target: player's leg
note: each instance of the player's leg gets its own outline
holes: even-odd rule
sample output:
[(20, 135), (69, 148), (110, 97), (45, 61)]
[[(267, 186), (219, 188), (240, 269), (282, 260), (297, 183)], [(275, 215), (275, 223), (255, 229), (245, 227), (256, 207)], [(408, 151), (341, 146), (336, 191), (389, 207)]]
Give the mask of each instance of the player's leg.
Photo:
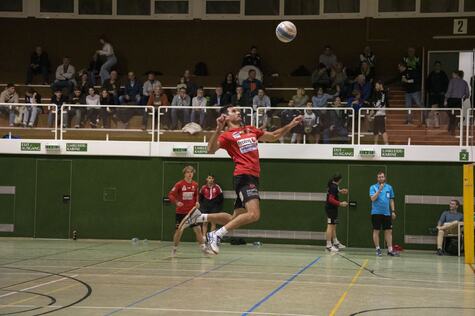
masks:
[(392, 237), (392, 219), (390, 215), (388, 216), (384, 216), (383, 228), (384, 230), (385, 239), (388, 249), (388, 253), (386, 253), (390, 256), (398, 256), (399, 254), (394, 252), (393, 250)]
[(380, 242), (379, 237), (381, 226), (380, 215), (375, 215), (377, 214), (373, 215), (372, 214), (372, 218), (373, 234), (372, 235), (375, 248), (376, 248), (376, 254), (377, 256), (381, 256), (382, 255), (380, 247)]
[(202, 227), (201, 225), (197, 225), (192, 227), (193, 231), (194, 231), (196, 240), (201, 250), (204, 254), (213, 254), (213, 252), (209, 250), (208, 249), (206, 245), (204, 236), (202, 231)]

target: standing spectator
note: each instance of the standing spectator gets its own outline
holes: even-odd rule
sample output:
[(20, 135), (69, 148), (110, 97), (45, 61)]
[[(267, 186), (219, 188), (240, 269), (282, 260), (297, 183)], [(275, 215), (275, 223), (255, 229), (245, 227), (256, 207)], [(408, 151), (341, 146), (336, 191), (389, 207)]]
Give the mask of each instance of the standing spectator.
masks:
[[(335, 137), (336, 137), (344, 143), (348, 142), (347, 115), (344, 110), (328, 110), (325, 114), (325, 128), (323, 131), (323, 144), (330, 144), (330, 140)], [(331, 107), (337, 109), (342, 108), (342, 105), (340, 97), (336, 97)]]
[(315, 71), (313, 72), (311, 77), (312, 85), (314, 89), (323, 88), (325, 91), (330, 88), (331, 84), (329, 73), (325, 65), (326, 64), (320, 63)]
[(296, 93), (292, 98), (293, 99), (295, 103), (295, 107), (304, 107), (308, 101), (309, 98), (308, 97), (305, 93), (305, 89), (303, 88), (297, 88)]
[(88, 92), (90, 87), (93, 87), (93, 85), (89, 78), (88, 74), (85, 72), (83, 72), (80, 77), (80, 82), (78, 83), (78, 87), (84, 97), (87, 96)]
[[(99, 117), (102, 121), (102, 127), (105, 128), (110, 128), (110, 113), (112, 113), (112, 108), (110, 107), (101, 107), (99, 113)], [(101, 91), (100, 100), (100, 105), (115, 105), (114, 98), (109, 92), (107, 89), (103, 88)]]
[(175, 107), (189, 107), (191, 103), (190, 96), (186, 94), (186, 89), (181, 88), (178, 94), (174, 96), (171, 105), (173, 107), (171, 110), (172, 126), (170, 128), (174, 130), (178, 128), (178, 123), (179, 115), (182, 116), (181, 123), (182, 121), (182, 127), (190, 122), (190, 108), (179, 109)]
[(263, 88), (263, 84), (260, 80), (256, 78), (256, 70), (251, 68), (248, 72), (248, 78), (243, 81), (242, 83), (242, 87), (244, 91), (244, 93), (248, 95), (251, 99), (252, 98), (257, 95), (258, 91), (258, 90)]
[(366, 62), (373, 70), (374, 73), (375, 65), (375, 56), (370, 46), (365, 46), (363, 51), (360, 55), (360, 61), (361, 63)]
[(122, 105), (126, 104), (130, 104), (139, 105), (141, 100), (142, 87), (141, 83), (137, 80), (135, 75), (134, 72), (129, 72), (128, 75), (128, 80), (124, 88), (124, 94), (120, 96), (119, 97), (119, 103)]
[(375, 85), (375, 91), (371, 101), (372, 105), (375, 109), (370, 117), (374, 122), (373, 130), (374, 138), (374, 144), (378, 144), (379, 138), (381, 134), (385, 145), (389, 145), (388, 139), (388, 135), (385, 128), (385, 120), (386, 122), (385, 109), (388, 104), (387, 92), (385, 91), (383, 83), (379, 80)]
[(67, 110), (62, 113), (61, 107), (63, 104), (68, 102), (68, 98), (64, 95), (61, 89), (56, 89), (52, 97), (51, 98), (51, 104), (53, 104), (57, 107), (49, 111), (48, 116), (48, 127), (53, 127), (55, 123), (54, 121), (55, 119), (55, 113), (57, 113), (57, 118), (59, 122), (61, 118), (61, 114), (63, 117), (63, 128), (67, 128), (68, 116)]
[[(412, 68), (408, 68), (407, 63), (400, 63), (398, 66), (401, 78), (401, 81), (403, 85), (403, 89), (405, 90), (405, 104), (406, 108), (410, 109), (414, 105), (417, 107), (421, 107), (421, 92), (420, 73)], [(412, 124), (412, 115), (408, 112), (406, 119), (406, 124)]]
[(142, 100), (142, 104), (147, 104), (148, 102), (149, 97), (153, 92), (155, 88), (155, 87), (159, 86), (161, 87), (162, 86), (160, 82), (156, 78), (156, 74), (158, 74), (154, 71), (150, 71), (148, 72), (147, 73), (147, 80), (143, 85), (143, 89), (142, 96), (143, 94)]
[(334, 98), (338, 96), (338, 91), (336, 94), (332, 95), (325, 93), (321, 87), (317, 89), (317, 93), (312, 98), (312, 103), (314, 108), (319, 108), (326, 107), (329, 101), (333, 100)]
[(327, 217), (326, 242), (326, 250), (332, 252), (339, 252), (340, 248), (341, 250), (347, 247), (339, 242), (336, 235), (336, 226), (339, 222), (338, 217), (338, 207), (347, 207), (348, 203), (345, 201), (339, 201), (339, 194), (348, 194), (348, 189), (340, 189), (339, 186), (342, 180), (342, 176), (339, 174), (335, 174), (328, 182), (327, 187), (328, 189), (326, 197), (325, 210)]
[(225, 78), (221, 85), (223, 87), (223, 91), (225, 98), (225, 104), (229, 104), (231, 101), (233, 95), (235, 95), (236, 91), (237, 85), (235, 77), (233, 73), (228, 73)]
[[(320, 140), (320, 135), (321, 131), (320, 124), (320, 116), (319, 111), (314, 111), (311, 100), (306, 105), (306, 109), (304, 113), (303, 119), (303, 123), (304, 133), (308, 139), (313, 138), (315, 143), (318, 144)], [(308, 140), (307, 143), (311, 143)]]
[(19, 103), (19, 97), (16, 91), (15, 87), (13, 83), (8, 83), (5, 89), (0, 95), (0, 103), (10, 103), (13, 105), (0, 105), (0, 114), (8, 115), (9, 125), (12, 128), (15, 124), (15, 113), (17, 110), (18, 105), (14, 105), (12, 104)]
[(388, 247), (387, 256), (399, 256), (399, 253), (393, 252), (392, 241), (392, 222), (396, 217), (394, 200), (395, 196), (392, 186), (386, 183), (386, 179), (385, 172), (379, 171), (377, 174), (377, 183), (370, 186), (369, 193), (372, 204), (371, 214), (373, 230), (373, 239), (376, 250), (376, 256), (381, 257), (382, 255), (379, 238), (380, 230), (384, 229), (385, 240)]
[[(164, 106), (170, 106), (167, 94), (166, 95), (161, 87), (156, 87), (153, 94), (150, 97), (147, 106), (154, 106), (156, 109), (156, 116), (157, 120), (162, 118), (161, 125), (161, 129), (165, 123), (170, 128), (170, 111), (166, 111), (160, 112), (158, 108)], [(146, 130), (148, 123), (149, 109), (146, 109), (143, 114), (142, 129)]]
[(115, 69), (110, 72), (110, 77), (103, 82), (103, 89), (106, 89), (108, 92), (113, 101), (113, 104), (119, 104), (119, 91), (121, 86), (120, 81), (118, 77), (118, 73)]
[(91, 128), (96, 128), (98, 125), (100, 121), (99, 117), (100, 107), (97, 105), (100, 105), (100, 96), (98, 95), (93, 87), (92, 87), (90, 88), (89, 89), (88, 94), (86, 98), (86, 104), (88, 105), (87, 110), (87, 119)]
[(250, 52), (244, 56), (242, 61), (241, 66), (242, 67), (249, 65), (250, 65), (254, 66), (258, 68), (262, 71), (262, 58), (257, 52), (257, 47), (253, 45), (250, 49)]
[(63, 57), (63, 63), (57, 67), (55, 74), (55, 80), (52, 86), (53, 91), (66, 88), (68, 89), (68, 93), (71, 94), (76, 83), (75, 78), (74, 80), (75, 74), (75, 67), (70, 64), (70, 57)]
[(183, 82), (186, 84), (186, 88), (187, 94), (191, 97), (189, 98), (196, 96), (197, 90), (198, 89), (197, 85), (193, 82), (192, 77), (190, 70), (185, 70), (184, 74), (183, 76), (185, 81)]
[[(429, 75), (427, 79), (427, 89), (429, 97), (428, 102), (429, 107), (434, 108), (443, 108), (445, 99), (445, 94), (447, 91), (449, 80), (447, 75), (441, 68), (441, 61), (435, 61), (433, 65), (434, 66), (433, 70)], [(431, 111), (432, 120), (434, 124), (434, 127), (439, 128), (440, 121), (439, 118), (439, 112)], [(426, 121), (426, 125), (429, 126), (429, 125)]]
[(421, 68), (421, 63), (420, 58), (416, 56), (416, 49), (413, 47), (409, 47), (407, 50), (407, 54), (404, 58), (403, 56), (402, 62), (406, 64), (408, 68), (412, 69), (419, 72)]
[[(199, 193), (199, 197), (200, 211), (205, 214), (210, 214), (222, 212), (223, 208), (224, 197), (223, 192), (221, 188), (215, 181), (215, 175), (209, 174), (206, 179), (206, 184), (202, 186)], [(203, 223), (202, 229), (203, 233), (204, 237), (208, 231), (208, 223)], [(216, 231), (216, 223), (211, 223), (211, 231)]]
[(105, 81), (110, 78), (110, 73), (113, 66), (117, 63), (117, 59), (115, 55), (113, 46), (111, 44), (107, 38), (103, 35), (99, 38), (99, 41), (102, 46), (103, 45), (102, 49), (96, 51), (96, 54), (100, 55), (105, 57), (105, 61), (102, 65), (99, 73), (101, 80), (101, 84), (104, 84)]
[(89, 76), (89, 80), (93, 86), (94, 85), (96, 84), (96, 79), (100, 72), (102, 67), (103, 63), (101, 59), (97, 53), (94, 53), (88, 67), (87, 72)]
[(25, 127), (33, 127), (36, 121), (37, 115), (39, 110), (40, 110), (37, 105), (41, 105), (41, 97), (37, 91), (36, 91), (32, 88), (28, 88), (25, 94), (25, 102), (26, 104), (30, 104), (32, 106), (26, 107), (25, 108), (25, 112), (24, 112), (22, 125)]
[(35, 51), (31, 55), (30, 59), (30, 63), (27, 70), (26, 83), (27, 85), (31, 84), (33, 80), (33, 76), (36, 75), (41, 74), (43, 78), (43, 85), (49, 85), (49, 80), (50, 62), (47, 53), (43, 51), (42, 46), (36, 46)]
[(361, 95), (361, 100), (366, 101), (370, 98), (372, 90), (371, 83), (367, 80), (366, 79), (364, 75), (361, 74), (357, 76), (355, 81), (353, 85), (353, 90), (351, 91), (355, 91), (355, 90), (359, 91)]
[(324, 48), (322, 55), (321, 53), (318, 60), (318, 65), (323, 64), (327, 70), (330, 70), (333, 65), (337, 63), (337, 56), (334, 54), (332, 49), (331, 46), (327, 45)]
[(444, 236), (448, 234), (454, 234), (458, 233), (458, 223), (463, 221), (463, 214), (458, 212), (458, 207), (459, 209), (460, 204), (458, 200), (451, 200), (449, 206), (449, 210), (442, 213), (438, 222), (437, 227), (438, 232), (437, 241), (437, 255), (441, 256), (445, 254), (444, 253), (442, 248)]
[(253, 98), (252, 102), (252, 106), (254, 110), (254, 120), (258, 120), (258, 114), (264, 116), (261, 118), (263, 118), (262, 122), (260, 122), (256, 121), (256, 126), (261, 126), (260, 129), (267, 127), (269, 122), (269, 117), (270, 113), (267, 109), (263, 112), (257, 113), (257, 109), (260, 108), (270, 108), (271, 106), (271, 102), (269, 97), (265, 94), (265, 91), (263, 88), (259, 89), (257, 95)]
[(191, 112), (191, 122), (196, 122), (196, 117), (199, 113), (199, 125), (203, 128), (204, 128), (205, 118), (205, 108), (207, 104), (207, 100), (204, 96), (204, 91), (202, 87), (197, 88), (197, 96), (193, 97), (192, 102), (192, 106), (193, 108)]
[[(82, 124), (82, 120), (86, 111), (87, 110), (83, 107), (72, 107), (72, 115), (74, 116), (75, 120), (74, 127), (76, 128), (80, 128)], [(82, 105), (86, 104), (86, 95), (84, 95), (79, 87), (76, 87), (72, 96), (71, 99), (70, 103), (76, 105)], [(71, 126), (73, 126), (72, 121), (71, 119)]]
[[(445, 97), (445, 105), (449, 108), (462, 108), (462, 104), (464, 100), (470, 97), (470, 93), (468, 83), (463, 79), (464, 73), (460, 70), (456, 70), (452, 72), (452, 78), (449, 82), (448, 88)], [(448, 130), (451, 135), (455, 135), (455, 130), (457, 126), (456, 119), (456, 114), (449, 111), (449, 123)], [(462, 128), (462, 126), (459, 127)]]

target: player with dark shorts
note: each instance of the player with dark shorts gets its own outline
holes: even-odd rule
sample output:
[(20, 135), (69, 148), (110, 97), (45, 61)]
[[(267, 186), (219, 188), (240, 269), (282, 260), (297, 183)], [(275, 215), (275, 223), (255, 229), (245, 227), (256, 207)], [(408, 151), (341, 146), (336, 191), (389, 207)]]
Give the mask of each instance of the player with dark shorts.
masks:
[[(213, 174), (209, 174), (206, 179), (206, 184), (202, 186), (199, 193), (199, 197), (200, 209), (202, 213), (209, 214), (217, 213), (223, 211), (223, 203), (224, 199), (223, 192), (220, 186), (215, 183), (215, 178)], [(204, 236), (208, 233), (208, 223), (203, 223), (202, 227), (202, 231)], [(211, 229), (212, 231), (216, 229), (216, 224), (211, 222)]]
[(327, 217), (326, 244), (326, 249), (331, 252), (336, 252), (347, 247), (341, 244), (337, 238), (336, 233), (336, 226), (338, 223), (338, 207), (347, 207), (348, 203), (345, 201), (339, 201), (339, 193), (344, 194), (348, 194), (348, 189), (339, 189), (339, 184), (341, 183), (342, 177), (340, 174), (335, 174), (329, 181), (327, 185), (328, 189), (327, 193), (325, 206), (325, 210)]
[[(171, 255), (172, 257), (176, 256), (177, 248), (180, 242), (183, 232), (179, 227), (180, 224), (190, 211), (199, 206), (198, 199), (198, 184), (193, 179), (195, 169), (191, 166), (186, 166), (183, 170), (184, 179), (176, 183), (169, 193), (168, 196), (170, 202), (176, 204), (176, 227), (173, 238), (174, 243)], [(190, 225), (194, 232), (198, 243), (204, 253), (208, 253), (208, 250), (205, 244), (200, 225)]]
[[(264, 131), (253, 126), (241, 126), (242, 118), (239, 108), (229, 105), (221, 108), (221, 115), (217, 120), (217, 127), (210, 139), (208, 145), (208, 153), (213, 154), (220, 148), (226, 150), (235, 163), (234, 178), (234, 189), (237, 195), (232, 216), (228, 213), (202, 214), (197, 207), (185, 218), (180, 227), (182, 229), (196, 223), (209, 222), (225, 225), (218, 230), (207, 233), (207, 244), (214, 253), (219, 253), (219, 244), (222, 237), (229, 231), (258, 221), (260, 217), (260, 209), (259, 186), (260, 167), (258, 145), (258, 141), (273, 142), (278, 140), (303, 121), (301, 116), (296, 117), (287, 125), (272, 132)], [(223, 132), (226, 125), (228, 129)]]
[(397, 256), (400, 254), (393, 252), (392, 241), (392, 221), (396, 218), (394, 198), (395, 198), (392, 186), (386, 183), (386, 177), (384, 171), (379, 171), (377, 175), (378, 183), (370, 186), (369, 192), (372, 203), (372, 207), (371, 214), (373, 230), (373, 239), (376, 249), (376, 254), (379, 258), (382, 254), (380, 247), (379, 239), (380, 229), (384, 230), (385, 239), (388, 247), (388, 256)]

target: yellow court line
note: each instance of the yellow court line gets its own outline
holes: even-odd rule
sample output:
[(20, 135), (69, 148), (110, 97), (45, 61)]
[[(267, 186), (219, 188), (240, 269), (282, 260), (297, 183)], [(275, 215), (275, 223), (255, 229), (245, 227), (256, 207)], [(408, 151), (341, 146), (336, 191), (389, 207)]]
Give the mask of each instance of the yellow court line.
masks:
[(331, 311), (330, 310), (329, 316), (334, 316), (345, 299), (349, 291), (354, 285), (362, 272), (367, 265), (368, 263), (368, 259), (366, 259), (363, 264), (360, 268), (356, 273), (352, 279), (346, 290), (341, 296), (340, 298)]

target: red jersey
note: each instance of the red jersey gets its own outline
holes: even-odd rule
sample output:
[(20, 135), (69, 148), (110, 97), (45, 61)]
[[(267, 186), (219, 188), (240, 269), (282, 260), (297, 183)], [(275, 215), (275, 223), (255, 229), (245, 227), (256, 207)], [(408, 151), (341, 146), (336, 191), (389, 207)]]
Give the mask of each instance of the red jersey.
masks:
[(225, 149), (233, 160), (235, 165), (234, 175), (248, 174), (254, 176), (259, 177), (260, 173), (260, 167), (258, 147), (258, 140), (265, 132), (253, 126), (243, 126), (245, 127), (234, 128), (222, 133), (218, 138), (219, 143), (221, 148)]
[(168, 195), (168, 197), (172, 203), (180, 202), (184, 203), (182, 207), (176, 206), (176, 214), (187, 214), (196, 204), (198, 200), (198, 184), (193, 181), (189, 183), (184, 180), (180, 180), (182, 181), (177, 182), (171, 190)]
[(211, 200), (223, 193), (221, 188), (218, 184), (214, 184), (211, 188), (207, 185), (203, 185), (200, 190), (200, 194), (203, 195), (204, 198), (208, 200)]

